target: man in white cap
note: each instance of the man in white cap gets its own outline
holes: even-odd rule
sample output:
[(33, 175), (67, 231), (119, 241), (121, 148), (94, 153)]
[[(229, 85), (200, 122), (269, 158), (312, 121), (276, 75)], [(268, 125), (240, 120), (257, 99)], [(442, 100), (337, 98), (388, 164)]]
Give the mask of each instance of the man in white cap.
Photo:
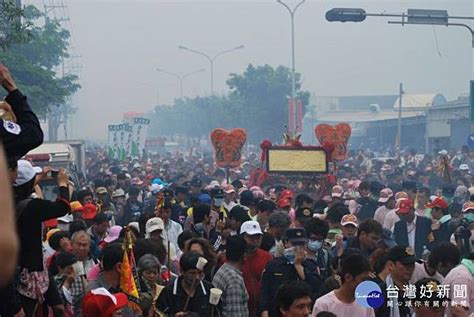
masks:
[(268, 262), (272, 259), (272, 255), (268, 252), (260, 249), (263, 235), (260, 225), (257, 221), (246, 221), (241, 225), (240, 233), (244, 238), (247, 244), (247, 250), (246, 257), (242, 266), (242, 272), (246, 288), (249, 295), (249, 308), (250, 316), (254, 316), (257, 314), (258, 304), (258, 298), (260, 293), (261, 283), (261, 276)]
[(167, 257), (172, 261), (176, 260), (177, 254), (176, 249), (172, 243), (166, 244), (163, 235), (163, 231), (165, 230), (165, 226), (163, 220), (158, 217), (153, 217), (147, 221), (145, 227), (146, 233), (145, 238), (150, 240), (155, 243), (163, 245), (167, 251)]
[(380, 191), (378, 202), (382, 204), (375, 212), (374, 217), (374, 219), (382, 225), (383, 225), (384, 219), (387, 214), (392, 210), (395, 208), (395, 200), (393, 191), (389, 188), (385, 188)]

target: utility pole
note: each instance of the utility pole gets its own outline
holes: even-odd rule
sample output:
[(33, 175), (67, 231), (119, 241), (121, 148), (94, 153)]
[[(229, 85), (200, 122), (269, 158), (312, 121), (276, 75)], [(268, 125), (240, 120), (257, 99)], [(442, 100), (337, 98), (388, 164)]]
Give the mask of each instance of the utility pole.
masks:
[[(292, 98), (293, 107), (296, 107), (296, 95), (295, 62), (295, 14), (297, 10), (306, 0), (300, 0), (293, 9), (288, 5), (281, 0), (277, 0), (277, 2), (284, 6), (289, 13), (291, 22), (291, 41), (292, 63), (292, 67), (291, 71), (292, 79), (292, 94), (291, 98)], [(298, 125), (296, 111), (294, 111), (295, 113), (294, 117), (290, 119), (293, 121), (295, 129), (297, 129), (297, 123)], [(292, 126), (289, 121), (288, 127)], [(292, 133), (296, 131), (290, 131)]]
[(402, 101), (404, 92), (403, 91), (403, 85), (404, 84), (400, 83), (399, 90), (399, 98), (398, 117), (398, 128), (397, 130), (398, 140), (397, 155), (399, 162), (401, 158), (401, 152), (400, 154), (402, 142), (401, 126), (402, 112)]

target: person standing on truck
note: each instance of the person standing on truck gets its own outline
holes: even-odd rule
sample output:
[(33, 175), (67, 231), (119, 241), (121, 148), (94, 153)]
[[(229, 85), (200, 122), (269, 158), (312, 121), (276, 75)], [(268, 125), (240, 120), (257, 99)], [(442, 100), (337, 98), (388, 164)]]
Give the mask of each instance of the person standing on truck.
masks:
[(20, 92), (8, 69), (2, 64), (0, 64), (0, 80), (3, 87), (8, 93), (5, 102), (0, 102), (0, 107), (5, 113), (9, 113), (13, 118), (10, 120), (0, 118), (0, 138), (4, 146), (7, 158), (10, 159), (18, 159), (24, 156), (31, 150), (37, 147), (43, 143), (43, 133), (38, 119), (27, 102), (27, 98)]

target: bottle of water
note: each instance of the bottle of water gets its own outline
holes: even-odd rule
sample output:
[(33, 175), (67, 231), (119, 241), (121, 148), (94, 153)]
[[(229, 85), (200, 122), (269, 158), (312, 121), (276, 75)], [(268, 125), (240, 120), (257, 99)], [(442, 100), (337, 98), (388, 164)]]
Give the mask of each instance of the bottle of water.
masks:
[(422, 258), (424, 262), (428, 262), (428, 257), (429, 259), (430, 252), (425, 245), (423, 247)]

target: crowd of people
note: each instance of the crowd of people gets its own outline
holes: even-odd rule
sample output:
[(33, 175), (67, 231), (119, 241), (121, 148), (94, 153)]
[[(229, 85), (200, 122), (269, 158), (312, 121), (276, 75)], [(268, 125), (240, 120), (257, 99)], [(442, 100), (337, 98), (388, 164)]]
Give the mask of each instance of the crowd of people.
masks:
[[(211, 153), (170, 153), (118, 160), (108, 158), (101, 148), (88, 149), (87, 173), (83, 184), (74, 184), (63, 168), (54, 177), (48, 167), (39, 168), (21, 157), (42, 142), (42, 133), (36, 118), (5, 67), (0, 66), (0, 81), (9, 94), (5, 108), (16, 116), (14, 121), (3, 119), (1, 132), (8, 165), (0, 159), (2, 219), (0, 223), (2, 267), (0, 271), (0, 316), (187, 316), (272, 317), (419, 316), (471, 316), (474, 309), (474, 254), (472, 247), (474, 224), (474, 152), (464, 151), (451, 153), (440, 148), (433, 157), (407, 151), (398, 159), (377, 160), (367, 151), (351, 153), (346, 161), (338, 163), (333, 178), (296, 176), (288, 177), (271, 175), (257, 186), (253, 183), (251, 174), (260, 164), (256, 153), (245, 156), (241, 168), (227, 171), (216, 167)], [(57, 182), (55, 202), (43, 198), (41, 184), (46, 178)], [(135, 295), (127, 285), (136, 287)]]

